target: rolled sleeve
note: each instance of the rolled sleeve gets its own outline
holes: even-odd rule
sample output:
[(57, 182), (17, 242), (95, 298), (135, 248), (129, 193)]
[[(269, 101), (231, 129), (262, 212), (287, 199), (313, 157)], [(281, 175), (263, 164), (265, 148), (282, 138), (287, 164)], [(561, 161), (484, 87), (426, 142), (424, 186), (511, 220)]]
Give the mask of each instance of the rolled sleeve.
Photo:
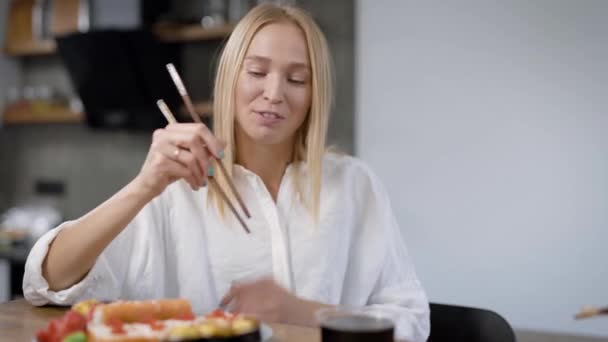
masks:
[(42, 236), (36, 243), (31, 250), (26, 262), (23, 283), (23, 291), (25, 299), (33, 305), (39, 306), (47, 304), (66, 305), (70, 305), (81, 300), (92, 298), (103, 300), (110, 300), (114, 299), (118, 296), (119, 290), (116, 285), (118, 282), (109, 266), (106, 258), (102, 253), (92, 268), (84, 278), (79, 282), (66, 289), (58, 291), (52, 291), (42, 273), (42, 264), (47, 255), (50, 243), (54, 240), (58, 233), (69, 225), (72, 222), (66, 222)]

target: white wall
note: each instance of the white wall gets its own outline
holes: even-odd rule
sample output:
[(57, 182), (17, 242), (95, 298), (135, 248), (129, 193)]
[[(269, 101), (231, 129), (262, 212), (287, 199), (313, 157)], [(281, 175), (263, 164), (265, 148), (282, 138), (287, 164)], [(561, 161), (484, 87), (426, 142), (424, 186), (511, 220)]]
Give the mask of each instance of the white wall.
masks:
[(375, 169), (388, 188), (420, 276), (432, 301), (486, 307), (502, 313), (516, 328), (608, 336), (608, 319), (574, 321), (572, 317), (582, 304), (608, 305), (608, 1), (448, 1), (358, 0), (357, 11), (357, 91), (357, 153)]

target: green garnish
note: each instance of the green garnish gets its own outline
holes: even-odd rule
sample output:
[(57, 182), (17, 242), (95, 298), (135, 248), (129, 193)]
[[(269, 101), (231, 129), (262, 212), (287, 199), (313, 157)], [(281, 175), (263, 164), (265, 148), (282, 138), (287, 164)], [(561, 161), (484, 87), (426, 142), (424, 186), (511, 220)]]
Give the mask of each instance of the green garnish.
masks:
[(79, 331), (71, 334), (67, 336), (63, 339), (63, 342), (86, 342), (87, 340), (85, 333), (83, 331)]

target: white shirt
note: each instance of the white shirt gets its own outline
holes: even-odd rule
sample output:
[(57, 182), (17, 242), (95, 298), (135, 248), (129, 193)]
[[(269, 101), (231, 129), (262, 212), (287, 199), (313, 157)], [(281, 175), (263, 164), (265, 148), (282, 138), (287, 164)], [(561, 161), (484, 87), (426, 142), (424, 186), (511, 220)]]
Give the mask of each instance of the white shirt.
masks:
[(429, 333), (429, 307), (425, 293), (418, 280), (385, 191), (376, 177), (361, 161), (351, 157), (327, 153), (323, 160), (320, 220), (317, 227), (307, 207), (300, 201), (294, 186), (295, 167), (299, 167), (303, 180), (307, 180), (305, 164), (290, 164), (283, 177), (275, 203), (259, 176), (240, 166), (235, 166), (233, 180), (253, 216), (247, 222), (252, 234), (246, 234), (229, 210), (223, 220), (216, 210), (207, 206), (207, 190), (192, 191), (183, 181), (174, 183), (141, 210), (135, 218), (104, 250), (87, 276), (80, 282), (67, 289), (56, 292), (50, 290), (40, 270), (49, 245), (65, 223), (47, 233), (37, 241), (27, 260), (23, 285), (25, 298), (35, 306), (50, 303), (68, 305), (83, 299), (96, 298), (103, 300), (181, 297), (189, 299), (198, 315), (213, 310), (234, 281), (250, 280), (270, 275), (281, 285), (300, 297), (328, 304), (351, 306), (379, 306), (399, 314), (396, 335), (409, 341), (425, 341)]

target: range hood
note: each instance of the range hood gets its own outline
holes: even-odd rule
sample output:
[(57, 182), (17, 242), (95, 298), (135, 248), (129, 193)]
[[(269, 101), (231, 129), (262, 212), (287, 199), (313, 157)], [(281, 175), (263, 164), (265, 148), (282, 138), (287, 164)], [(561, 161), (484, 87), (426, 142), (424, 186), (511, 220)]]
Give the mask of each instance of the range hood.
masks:
[(179, 68), (179, 50), (173, 45), (160, 43), (152, 32), (143, 30), (113, 30), (91, 31), (84, 33), (74, 33), (56, 38), (58, 52), (68, 72), (74, 87), (83, 104), (88, 125), (95, 128), (153, 129), (165, 126), (165, 120), (156, 107), (156, 100), (163, 98), (171, 108), (178, 107), (181, 100), (164, 65), (171, 62)]

